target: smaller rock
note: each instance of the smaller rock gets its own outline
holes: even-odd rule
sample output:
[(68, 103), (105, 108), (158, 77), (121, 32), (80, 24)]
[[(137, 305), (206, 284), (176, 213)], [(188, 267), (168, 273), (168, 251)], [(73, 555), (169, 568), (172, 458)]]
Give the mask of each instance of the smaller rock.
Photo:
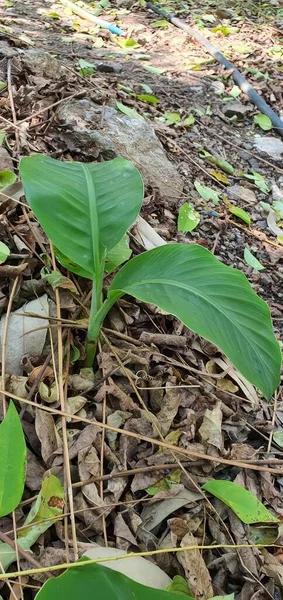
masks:
[(282, 162), (283, 158), (283, 141), (277, 138), (269, 136), (264, 137), (256, 136), (255, 135), (253, 143), (255, 149), (262, 155), (277, 162)]
[(9, 170), (13, 171), (14, 169), (13, 162), (8, 152), (5, 148), (1, 147), (0, 148), (0, 171), (5, 170)]
[(250, 204), (253, 204), (257, 202), (257, 198), (254, 192), (250, 189), (246, 187), (239, 185), (234, 185), (227, 188), (226, 189), (227, 194), (229, 198), (230, 199), (235, 201), (238, 202), (241, 200)]
[(123, 67), (121, 64), (117, 63), (109, 63), (104, 62), (96, 64), (96, 67), (98, 71), (108, 73), (114, 73), (118, 74), (122, 72), (123, 71)]
[(243, 119), (248, 111), (249, 113), (251, 109), (251, 105), (244, 105), (240, 102), (236, 100), (228, 103), (222, 107), (222, 111), (225, 116), (229, 118), (236, 116), (238, 120), (239, 119)]

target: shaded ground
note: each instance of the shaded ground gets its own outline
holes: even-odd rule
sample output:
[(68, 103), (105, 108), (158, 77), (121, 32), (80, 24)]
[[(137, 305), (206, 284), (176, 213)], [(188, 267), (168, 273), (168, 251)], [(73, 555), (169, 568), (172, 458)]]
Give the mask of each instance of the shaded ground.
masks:
[[(184, 33), (172, 27), (153, 26), (158, 19), (139, 5), (119, 4), (108, 13), (138, 45), (131, 47), (106, 32), (65, 13), (60, 4), (10, 1), (1, 7), (0, 30), (3, 57), (0, 64), (2, 82), (8, 79), (10, 96), (4, 87), (0, 100), (1, 117), (12, 123), (11, 94), (15, 105), (14, 126), (7, 125), (6, 145), (16, 170), (20, 156), (38, 151), (67, 160), (97, 160), (96, 150), (73, 145), (58, 118), (57, 102), (76, 94), (102, 105), (114, 106), (117, 100), (146, 116), (184, 181), (184, 190), (172, 205), (153, 188), (147, 187), (142, 216), (167, 241), (199, 242), (227, 264), (239, 268), (270, 306), (278, 339), (282, 337), (282, 260), (283, 248), (267, 221), (268, 207), (283, 194), (283, 162), (254, 152), (254, 136), (275, 135), (262, 132), (252, 121), (257, 111), (241, 94), (242, 117), (231, 121), (226, 112), (235, 89), (232, 78)], [(193, 494), (212, 475), (242, 484), (282, 518), (282, 476), (263, 471), (246, 470), (233, 466), (233, 460), (256, 463), (262, 459), (283, 458), (281, 447), (272, 440), (273, 429), (282, 430), (281, 396), (267, 405), (232, 368), (226, 376), (227, 363), (215, 348), (188, 331), (175, 320), (144, 304), (123, 300), (110, 314), (98, 357), (98, 369), (94, 376), (82, 372), (78, 361), (72, 365), (66, 385), (68, 398), (83, 398), (68, 405), (84, 419), (104, 421), (134, 433), (135, 437), (105, 435), (83, 421), (67, 426), (73, 482), (112, 474), (108, 480), (80, 488), (74, 499), (77, 542), (69, 529), (70, 558), (77, 543), (80, 555), (89, 541), (114, 545), (125, 550), (144, 551), (181, 545), (264, 543), (268, 532), (246, 526), (218, 502), (209, 504)], [(275, 3), (266, 5), (237, 3), (228, 19), (215, 12), (216, 6), (178, 5), (179, 15), (195, 26), (226, 54), (279, 114), (283, 112), (283, 11)], [(179, 573), (186, 576), (196, 598), (209, 598), (210, 577), (215, 595), (234, 592), (238, 600), (281, 598), (277, 569), (267, 568), (268, 559), (256, 549), (211, 549), (198, 556), (194, 566), (187, 552), (180, 561), (175, 553), (159, 555), (154, 560), (172, 576)], [(1, 208), (1, 240), (11, 244), (15, 255), (9, 271), (2, 265), (0, 306), (5, 313), (12, 292), (13, 309), (46, 291), (55, 303), (55, 294), (40, 277), (41, 260), (38, 255), (50, 249), (40, 229), (30, 222), (30, 214), (6, 202)], [(21, 413), (30, 451), (25, 500), (38, 492), (45, 469), (63, 477), (63, 453), (60, 436), (59, 397), (53, 399), (53, 417), (43, 412), (40, 418), (33, 407)], [(54, 380), (54, 364), (47, 359), (51, 348), (46, 346), (42, 357), (31, 356), (24, 366), (24, 380), (6, 381), (8, 391), (42, 404), (47, 399), (37, 385), (42, 378), (50, 390)], [(156, 416), (163, 438), (180, 447), (211, 456), (211, 460), (195, 459), (186, 462), (186, 473), (176, 467), (169, 484), (165, 480), (167, 463), (175, 463), (174, 455), (142, 440), (139, 436), (160, 437), (153, 423)], [(35, 549), (36, 560), (43, 566), (66, 561), (65, 534), (59, 522)], [(81, 292), (80, 301), (67, 289), (59, 295), (64, 320), (88, 316), (89, 288), (85, 280), (75, 280)], [(191, 202), (201, 217), (198, 227), (186, 236), (177, 230), (178, 210), (185, 200)], [(83, 356), (83, 332), (64, 329), (63, 338), (68, 365), (74, 345)], [(227, 161), (237, 169), (231, 176), (203, 159), (203, 150)], [(204, 201), (194, 187), (197, 180), (219, 194), (219, 204)], [(30, 252), (22, 273), (13, 236), (16, 232)], [(266, 268), (259, 273), (244, 261), (245, 246)], [(249, 225), (230, 212), (229, 203), (246, 211), (252, 221)], [(265, 192), (244, 176), (254, 171), (264, 177)], [(34, 48), (49, 52), (59, 62), (44, 61), (29, 52)], [(95, 66), (94, 72), (78, 73), (80, 58)], [(114, 477), (113, 472), (142, 469), (133, 476)], [(1, 524), (2, 531), (12, 531), (12, 520), (6, 517)], [(139, 93), (158, 99), (156, 105), (136, 98)], [(19, 527), (27, 510), (25, 506), (16, 511)], [(180, 115), (180, 120), (172, 125), (167, 113)], [(133, 231), (132, 247), (135, 252), (141, 250)], [(184, 127), (183, 120), (193, 113), (195, 121)], [(37, 586), (42, 574), (28, 581)], [(280, 548), (269, 552), (281, 558)], [(180, 504), (173, 500), (187, 492)], [(52, 369), (42, 375), (47, 361)], [(231, 465), (221, 464), (221, 458), (231, 460)], [(3, 598), (10, 597), (6, 587), (2, 590)], [(26, 599), (34, 593), (26, 587)], [(102, 516), (96, 507), (104, 505)], [(158, 71), (148, 72), (148, 65)]]

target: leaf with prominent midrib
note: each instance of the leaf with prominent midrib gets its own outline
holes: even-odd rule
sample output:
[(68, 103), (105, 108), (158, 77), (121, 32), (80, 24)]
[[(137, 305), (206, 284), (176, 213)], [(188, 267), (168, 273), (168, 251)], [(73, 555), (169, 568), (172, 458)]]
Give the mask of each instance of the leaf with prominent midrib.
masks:
[(155, 304), (163, 310), (176, 316), (192, 330), (217, 345), (249, 381), (255, 385), (268, 397), (273, 393), (280, 381), (281, 355), (279, 345), (273, 333), (270, 312), (267, 304), (255, 294), (245, 276), (239, 271), (226, 266), (216, 259), (210, 252), (198, 245), (171, 244), (148, 251), (129, 261), (116, 275), (109, 289), (109, 297), (113, 302), (125, 293), (129, 294), (143, 301)]
[(137, 169), (127, 159), (117, 158), (109, 162), (97, 163), (61, 162), (42, 155), (34, 155), (21, 159), (20, 171), (26, 197), (29, 204), (44, 230), (59, 251), (72, 262), (79, 266), (93, 278), (104, 255), (118, 244), (139, 213), (143, 197), (143, 182)]
[(9, 407), (5, 417), (0, 426), (0, 517), (7, 515), (15, 509), (21, 500), (24, 487), (25, 475), (26, 447), (24, 436), (20, 419), (16, 409), (12, 401), (10, 401)]

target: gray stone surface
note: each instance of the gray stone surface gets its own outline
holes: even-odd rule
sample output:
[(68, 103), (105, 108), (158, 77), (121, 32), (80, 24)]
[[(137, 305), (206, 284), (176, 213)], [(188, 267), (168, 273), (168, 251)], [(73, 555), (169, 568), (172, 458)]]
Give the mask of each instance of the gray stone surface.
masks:
[(239, 101), (235, 100), (226, 104), (222, 106), (222, 111), (226, 117), (230, 118), (234, 116), (236, 116), (239, 120), (244, 118), (247, 113), (251, 111), (251, 106), (249, 105), (244, 105)]
[(261, 155), (274, 161), (283, 163), (283, 141), (277, 137), (265, 136), (260, 137), (256, 136), (253, 141), (254, 147)]
[(132, 161), (140, 171), (144, 179), (145, 183), (159, 190), (160, 194), (170, 202), (174, 203), (182, 191), (183, 187), (183, 181), (174, 164), (168, 160), (167, 156), (152, 127), (144, 119), (126, 115), (112, 107), (98, 105), (88, 99), (74, 100), (60, 107), (57, 114), (59, 120), (64, 127), (62, 137), (67, 144), (70, 150), (82, 149), (85, 154), (88, 150), (95, 156), (103, 155), (107, 160), (117, 156), (121, 156)]

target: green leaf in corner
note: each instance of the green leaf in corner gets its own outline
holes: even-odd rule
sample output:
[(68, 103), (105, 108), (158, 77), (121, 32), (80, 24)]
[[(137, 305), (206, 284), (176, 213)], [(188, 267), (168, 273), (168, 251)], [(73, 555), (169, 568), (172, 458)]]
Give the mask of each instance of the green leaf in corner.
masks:
[(263, 131), (268, 131), (272, 129), (272, 124), (271, 119), (267, 116), (261, 113), (255, 115), (253, 120), (255, 124), (259, 126)]
[(234, 215), (242, 220), (249, 225), (250, 225), (251, 221), (251, 219), (248, 213), (244, 210), (239, 207), (231, 205), (229, 207), (229, 211)]
[(0, 190), (1, 190), (14, 183), (17, 179), (16, 175), (10, 170), (4, 170), (0, 171)]
[(175, 575), (171, 583), (165, 588), (167, 592), (172, 592), (179, 595), (184, 596), (189, 600), (193, 600), (190, 594), (190, 590), (188, 585), (186, 581), (182, 576), (178, 575)]
[(240, 520), (246, 524), (265, 522), (269, 523), (274, 522), (278, 523), (279, 519), (274, 516), (257, 498), (256, 496), (234, 482), (222, 480), (212, 480), (203, 485), (202, 488), (216, 497), (233, 510)]
[(219, 197), (216, 191), (208, 187), (201, 184), (197, 181), (195, 181), (194, 184), (195, 189), (196, 189), (202, 198), (206, 201), (211, 201), (216, 205), (218, 205), (220, 201)]
[(273, 439), (276, 444), (281, 447), (283, 447), (283, 430), (278, 430), (280, 431), (275, 431), (273, 434)]
[(116, 105), (118, 109), (119, 110), (123, 113), (129, 116), (131, 116), (138, 119), (142, 119), (143, 118), (136, 110), (125, 105), (124, 104), (117, 101), (116, 100)]
[(180, 208), (178, 216), (178, 231), (186, 233), (192, 231), (196, 228), (200, 221), (200, 214), (196, 211), (191, 203), (184, 203)]
[[(85, 564), (85, 566), (78, 568), (73, 568), (66, 570), (63, 574), (58, 577), (50, 579), (46, 582), (37, 594), (35, 600), (46, 600), (64, 598), (71, 600), (77, 600), (80, 596), (84, 600), (94, 600), (94, 584), (95, 586), (95, 595), (98, 599), (117, 600), (156, 600), (177, 600), (176, 593), (157, 589), (145, 586), (131, 579), (119, 572), (99, 564)], [(187, 600), (193, 600), (193, 599), (187, 596)], [(83, 560), (87, 563), (87, 561), (84, 557), (80, 562)]]
[(21, 500), (24, 487), (25, 476), (26, 448), (25, 440), (20, 419), (17, 410), (11, 400), (7, 412), (0, 426), (0, 517), (7, 515), (15, 509)]
[(10, 250), (7, 245), (2, 242), (0, 242), (0, 264), (4, 263), (7, 259), (10, 253)]
[(262, 270), (265, 268), (258, 260), (250, 251), (247, 247), (245, 247), (244, 252), (244, 258), (247, 264), (257, 271), (261, 271)]

